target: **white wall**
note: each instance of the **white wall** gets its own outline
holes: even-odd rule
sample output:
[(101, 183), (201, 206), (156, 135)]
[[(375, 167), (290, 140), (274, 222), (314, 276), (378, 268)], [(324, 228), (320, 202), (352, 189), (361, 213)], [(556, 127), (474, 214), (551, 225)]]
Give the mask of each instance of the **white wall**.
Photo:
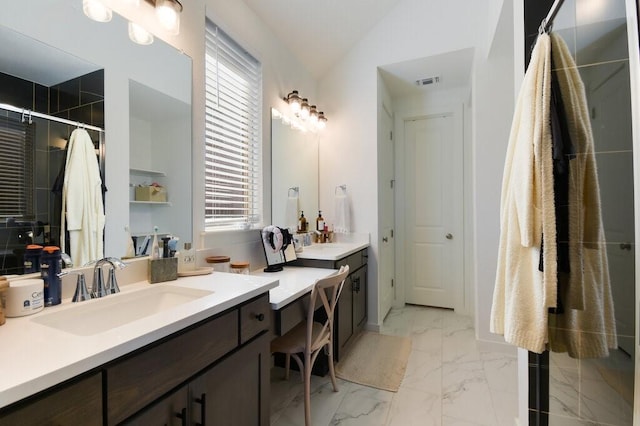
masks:
[(263, 169), (264, 178), (263, 203), (265, 214), (265, 224), (271, 221), (271, 134), (270, 107), (283, 108), (282, 97), (295, 88), (310, 98), (316, 99), (316, 81), (311, 75), (284, 47), (244, 2), (236, 0), (190, 0), (184, 3), (180, 34), (176, 36), (167, 35), (147, 14), (143, 15), (115, 0), (106, 0), (120, 14), (144, 21), (154, 33), (192, 58), (193, 72), (192, 112), (193, 116), (193, 181), (192, 185), (193, 199), (193, 240), (201, 251), (200, 256), (211, 254), (229, 254), (236, 260), (249, 260), (254, 268), (262, 266), (265, 262), (257, 231), (243, 231), (204, 233), (204, 170), (203, 166), (204, 138), (204, 108), (205, 102), (204, 79), (204, 45), (205, 15), (219, 26), (262, 63), (263, 71), (262, 125)]
[(495, 278), (500, 230), (499, 225), (500, 197), (505, 156), (514, 108), (513, 89), (513, 53), (514, 43), (512, 3), (507, 1), (502, 11), (492, 46), (485, 61), (480, 60), (476, 64), (473, 99), (474, 169), (474, 202), (476, 218), (475, 230), (476, 308), (476, 334), (478, 339), (495, 342), (504, 342), (503, 338), (489, 333), (489, 322)]
[(323, 150), (332, 160), (320, 163), (320, 203), (330, 217), (333, 212), (325, 206), (332, 205), (333, 190), (337, 184), (346, 183), (352, 198), (354, 231), (371, 233), (371, 246), (369, 256), (369, 271), (370, 294), (368, 302), (369, 324), (375, 326), (382, 320), (377, 316), (378, 240), (377, 192), (375, 191), (377, 175), (377, 98), (377, 67), (475, 46), (479, 43), (484, 44), (486, 38), (486, 2), (457, 0), (438, 2), (436, 14), (432, 3), (421, 0), (404, 0), (393, 9), (338, 63), (320, 80), (318, 92), (326, 113), (333, 117), (327, 132), (327, 140)]

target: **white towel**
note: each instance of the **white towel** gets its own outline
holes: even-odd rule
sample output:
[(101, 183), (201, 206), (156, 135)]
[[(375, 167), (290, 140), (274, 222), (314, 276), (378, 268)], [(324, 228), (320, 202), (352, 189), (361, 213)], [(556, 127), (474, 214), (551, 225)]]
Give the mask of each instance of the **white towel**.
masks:
[(339, 193), (341, 194), (336, 194), (335, 199), (335, 206), (334, 210), (335, 214), (334, 233), (340, 233), (346, 234), (351, 231), (350, 224), (350, 209), (349, 196), (344, 192)]
[(297, 228), (297, 224), (299, 207), (299, 198), (296, 191), (296, 196), (289, 195), (286, 202), (285, 215), (285, 227), (290, 228), (291, 231), (295, 232)]

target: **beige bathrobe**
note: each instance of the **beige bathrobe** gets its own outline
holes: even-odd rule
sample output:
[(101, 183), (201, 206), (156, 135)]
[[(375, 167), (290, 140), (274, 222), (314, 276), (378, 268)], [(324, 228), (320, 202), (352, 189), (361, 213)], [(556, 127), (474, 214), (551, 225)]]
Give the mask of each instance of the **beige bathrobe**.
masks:
[(562, 297), (568, 307), (563, 314), (550, 315), (549, 350), (566, 353), (575, 358), (608, 357), (608, 349), (617, 347), (614, 312), (610, 286), (605, 239), (601, 216), (600, 198), (593, 137), (584, 86), (570, 51), (560, 36), (552, 34), (552, 51), (555, 73), (561, 92), (569, 135), (577, 157), (570, 162), (569, 205), (569, 240), (570, 271), (568, 284)]
[[(550, 36), (542, 33), (538, 38), (516, 105), (505, 162), (501, 198), (500, 225), (501, 230), (497, 271), (490, 322), (490, 331), (503, 335), (507, 342), (537, 353), (544, 351), (548, 340), (548, 308), (556, 306), (557, 290), (557, 257), (553, 178), (552, 143), (550, 121), (550, 97), (551, 65)], [(544, 241), (544, 273), (538, 270), (542, 238)]]

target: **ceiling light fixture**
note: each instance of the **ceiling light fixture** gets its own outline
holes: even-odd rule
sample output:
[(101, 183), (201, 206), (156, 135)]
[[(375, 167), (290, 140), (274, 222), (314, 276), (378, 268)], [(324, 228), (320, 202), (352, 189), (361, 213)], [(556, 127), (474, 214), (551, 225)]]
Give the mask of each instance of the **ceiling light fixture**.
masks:
[(95, 21), (100, 22), (107, 22), (111, 21), (112, 17), (112, 10), (104, 5), (100, 0), (83, 0), (83, 11), (86, 16)]

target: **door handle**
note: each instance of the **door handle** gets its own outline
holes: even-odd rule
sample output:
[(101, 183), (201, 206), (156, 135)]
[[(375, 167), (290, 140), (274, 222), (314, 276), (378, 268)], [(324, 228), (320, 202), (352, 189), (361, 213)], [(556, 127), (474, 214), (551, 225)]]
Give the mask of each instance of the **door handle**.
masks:
[(631, 243), (620, 243), (619, 246), (621, 250), (626, 250), (631, 251)]
[(382, 240), (384, 242), (388, 242), (388, 237), (383, 237)]
[(449, 240), (453, 239), (453, 235), (451, 233), (447, 233), (445, 237), (447, 237), (445, 238)]

